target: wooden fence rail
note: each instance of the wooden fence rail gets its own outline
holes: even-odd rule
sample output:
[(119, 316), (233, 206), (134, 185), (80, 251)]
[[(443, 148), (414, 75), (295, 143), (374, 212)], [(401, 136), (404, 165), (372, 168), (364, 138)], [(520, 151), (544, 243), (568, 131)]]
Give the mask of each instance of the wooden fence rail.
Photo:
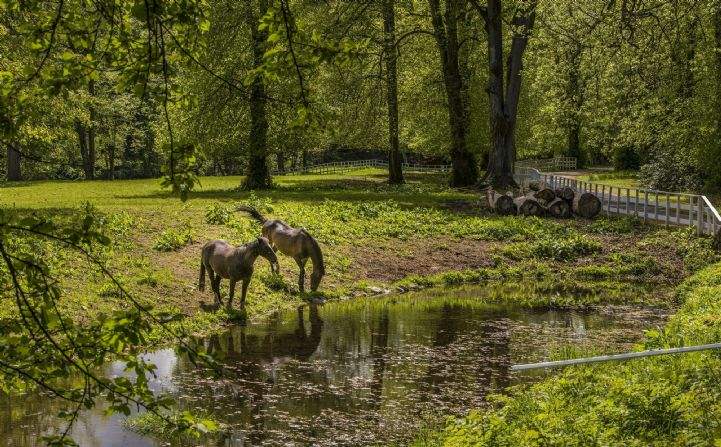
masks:
[[(707, 197), (703, 195), (671, 192), (629, 187), (622, 187), (595, 182), (585, 181), (559, 174), (544, 173), (541, 169), (531, 167), (532, 161), (517, 166), (514, 176), (522, 191), (526, 190), (530, 181), (541, 181), (554, 189), (567, 186), (579, 193), (592, 192), (601, 200), (603, 211), (608, 215), (618, 215), (633, 216), (647, 222), (651, 221), (669, 226), (685, 226), (696, 227), (698, 234), (715, 235), (721, 228), (721, 216)], [(552, 170), (557, 172), (559, 163), (554, 164), (547, 160), (542, 160), (544, 166), (553, 166)]]

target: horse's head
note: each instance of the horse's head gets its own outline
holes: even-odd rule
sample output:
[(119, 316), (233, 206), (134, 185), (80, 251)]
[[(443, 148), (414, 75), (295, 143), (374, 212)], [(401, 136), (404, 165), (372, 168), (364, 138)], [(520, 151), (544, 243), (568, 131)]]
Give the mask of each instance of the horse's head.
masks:
[(320, 284), (321, 280), (324, 275), (324, 270), (315, 268), (315, 266), (314, 265), (314, 269), (310, 277), (311, 281), (311, 289), (314, 293), (318, 288)]
[(259, 237), (257, 240), (258, 254), (263, 257), (267, 259), (271, 264), (271, 271), (274, 273), (280, 273), (278, 259), (274, 251), (266, 237)]

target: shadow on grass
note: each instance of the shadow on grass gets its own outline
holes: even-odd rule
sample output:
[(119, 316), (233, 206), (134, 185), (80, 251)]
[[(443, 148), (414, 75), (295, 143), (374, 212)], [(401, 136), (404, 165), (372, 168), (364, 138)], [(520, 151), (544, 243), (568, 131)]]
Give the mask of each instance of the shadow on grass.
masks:
[[(327, 199), (341, 201), (360, 202), (394, 200), (403, 205), (437, 205), (441, 202), (450, 198), (467, 196), (468, 193), (450, 189), (444, 186), (442, 175), (428, 174), (413, 174), (408, 176), (408, 182), (404, 185), (389, 185), (384, 180), (384, 175), (370, 175), (363, 177), (342, 179), (334, 178), (322, 179), (315, 178), (304, 179), (303, 176), (281, 177), (276, 179), (276, 187), (269, 190), (245, 191), (238, 187), (197, 190), (190, 193), (189, 200), (198, 199), (210, 199), (225, 201), (247, 199), (251, 193), (257, 197), (275, 200), (289, 200), (301, 202), (317, 202)], [(148, 194), (132, 195), (114, 195), (118, 199), (177, 199), (170, 191), (157, 191)], [(439, 193), (445, 193), (439, 197)]]

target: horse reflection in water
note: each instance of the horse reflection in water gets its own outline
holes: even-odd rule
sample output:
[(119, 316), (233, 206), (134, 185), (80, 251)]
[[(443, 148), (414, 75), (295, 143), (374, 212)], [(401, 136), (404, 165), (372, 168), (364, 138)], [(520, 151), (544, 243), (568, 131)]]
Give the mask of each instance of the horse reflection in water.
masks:
[[(213, 336), (208, 339), (206, 349), (222, 363), (226, 365), (226, 389), (222, 390), (222, 395), (213, 396), (214, 408), (238, 408), (238, 401), (245, 401), (245, 409), (230, 417), (224, 417), (227, 421), (244, 427), (246, 434), (238, 432), (228, 434), (219, 439), (219, 446), (233, 447), (261, 445), (266, 432), (275, 428), (266, 426), (265, 412), (271, 409), (273, 405), (271, 393), (277, 380), (277, 373), (281, 366), (292, 361), (306, 361), (316, 352), (321, 339), (323, 322), (319, 315), (316, 303), (298, 307), (293, 331), (280, 331), (280, 322), (276, 322), (275, 329), (263, 335), (254, 334), (245, 327), (236, 327), (226, 334)], [(307, 307), (311, 329), (308, 330), (304, 316)]]

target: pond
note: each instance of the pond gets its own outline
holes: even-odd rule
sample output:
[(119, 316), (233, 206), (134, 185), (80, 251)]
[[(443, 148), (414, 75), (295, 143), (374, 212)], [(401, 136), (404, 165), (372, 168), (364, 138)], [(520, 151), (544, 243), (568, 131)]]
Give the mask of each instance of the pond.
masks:
[[(158, 378), (152, 382), (153, 389), (172, 392), (181, 407), (199, 410), (228, 425), (225, 433), (203, 443), (216, 446), (297, 445), (349, 446), (407, 442), (419, 428), (447, 415), (461, 415), (471, 408), (482, 406), (488, 393), (503, 391), (509, 385), (542, 377), (545, 371), (513, 375), (509, 370), (511, 364), (545, 360), (554, 352), (596, 353), (622, 351), (640, 340), (644, 329), (664, 325), (668, 311), (650, 308), (626, 307), (602, 307), (589, 311), (535, 310), (487, 305), (481, 299), (489, 288), (470, 288), (455, 290), (431, 291), (403, 296), (353, 300), (322, 305), (307, 304), (290, 313), (278, 314), (265, 320), (199, 341), (229, 366), (227, 375), (217, 380), (168, 348), (147, 355), (158, 367)], [(0, 400), (0, 437), (8, 446), (40, 446), (39, 435), (52, 432), (59, 422), (53, 418), (59, 403), (37, 396), (13, 396)], [(122, 416), (106, 416), (99, 407), (82, 415), (72, 435), (81, 446), (153, 446), (182, 444), (142, 436), (126, 428)], [(122, 364), (109, 364), (106, 374), (122, 374)], [(186, 445), (200, 445), (197, 440)]]

